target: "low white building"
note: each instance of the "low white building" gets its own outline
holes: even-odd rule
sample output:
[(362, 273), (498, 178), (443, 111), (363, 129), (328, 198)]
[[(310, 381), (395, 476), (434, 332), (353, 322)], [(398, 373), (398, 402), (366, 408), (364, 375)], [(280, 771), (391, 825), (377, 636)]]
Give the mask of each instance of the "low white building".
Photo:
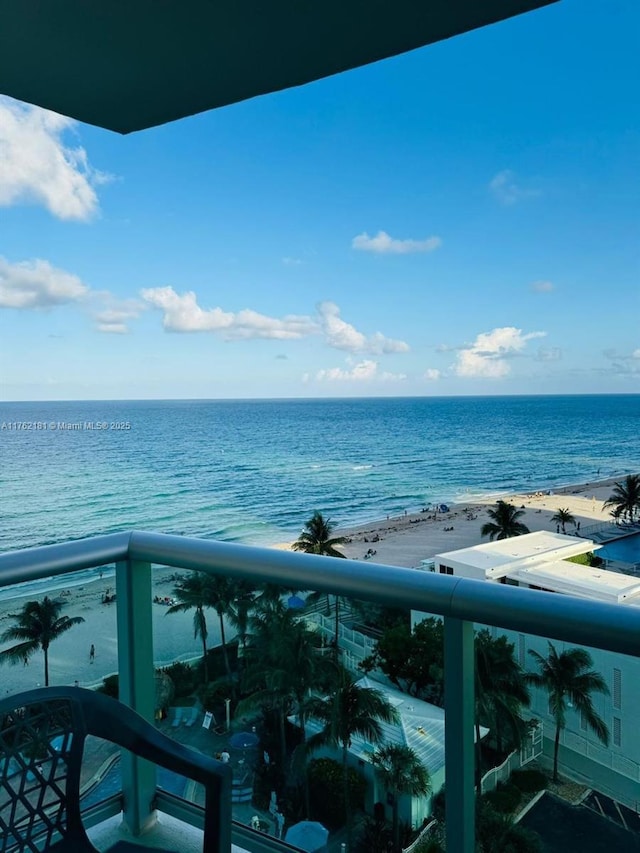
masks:
[[(538, 532), (436, 555), (433, 571), (492, 583), (500, 583), (614, 603), (624, 606), (640, 606), (640, 578), (568, 562), (567, 558), (595, 550), (601, 546), (591, 541), (549, 532)], [(601, 673), (609, 688), (609, 695), (593, 694), (594, 708), (608, 725), (611, 743), (606, 748), (591, 732), (576, 710), (570, 710), (560, 741), (559, 763), (561, 772), (606, 794), (640, 812), (640, 727), (637, 722), (640, 705), (640, 659), (589, 648), (595, 670)], [(514, 643), (516, 656), (521, 666), (530, 671), (537, 671), (534, 661), (528, 652), (531, 648), (545, 657), (549, 651), (547, 639), (493, 627), (494, 636), (504, 634)], [(545, 755), (551, 761), (555, 725), (545, 690), (532, 690), (532, 702), (528, 715), (544, 721)], [(554, 640), (553, 644), (560, 653), (573, 645)], [(425, 615), (414, 612), (413, 622), (420, 621)]]

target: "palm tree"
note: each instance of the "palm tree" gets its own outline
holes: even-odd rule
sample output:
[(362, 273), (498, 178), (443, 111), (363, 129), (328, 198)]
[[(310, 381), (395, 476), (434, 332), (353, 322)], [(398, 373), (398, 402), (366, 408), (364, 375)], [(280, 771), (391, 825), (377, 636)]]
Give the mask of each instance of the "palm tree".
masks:
[(320, 655), (316, 636), (294, 611), (288, 610), (279, 601), (270, 606), (265, 606), (251, 618), (243, 680), (244, 689), (251, 694), (238, 704), (237, 715), (259, 706), (278, 713), (282, 767), (286, 761), (285, 721), (295, 702), (302, 726), (304, 722), (304, 704), (308, 690), (316, 684), (328, 667), (327, 661)]
[(174, 597), (180, 602), (168, 608), (167, 614), (186, 612), (193, 609), (195, 611), (193, 619), (194, 637), (201, 640), (203, 652), (204, 681), (206, 685), (209, 679), (207, 646), (208, 630), (204, 610), (207, 605), (207, 588), (208, 576), (200, 572), (194, 572), (183, 577), (174, 588), (173, 593)]
[(324, 724), (322, 729), (307, 741), (307, 754), (327, 745), (342, 749), (343, 780), (347, 827), (348, 847), (351, 841), (351, 808), (348, 778), (348, 751), (354, 736), (358, 736), (373, 744), (379, 744), (382, 740), (382, 729), (380, 723), (395, 723), (399, 720), (397, 711), (380, 691), (372, 688), (359, 686), (346, 668), (339, 667), (334, 691), (326, 698), (311, 697), (306, 704), (306, 715)]
[(0, 652), (0, 663), (8, 662), (14, 664), (26, 661), (41, 648), (44, 658), (44, 685), (49, 686), (49, 664), (48, 655), (50, 644), (73, 626), (85, 621), (83, 617), (60, 616), (61, 611), (66, 604), (63, 600), (46, 597), (42, 600), (26, 602), (19, 613), (8, 615), (15, 620), (15, 625), (6, 629), (0, 637), (0, 642), (18, 641), (16, 645)]
[(518, 509), (513, 505), (502, 500), (498, 500), (495, 509), (491, 509), (487, 510), (488, 515), (494, 520), (483, 524), (481, 531), (481, 537), (489, 535), (491, 542), (495, 539), (500, 540), (529, 533), (529, 527), (517, 520), (524, 515), (524, 510)]
[(611, 514), (616, 519), (621, 518), (626, 519), (630, 522), (636, 521), (636, 516), (640, 517), (640, 475), (628, 475), (622, 483), (616, 483), (612, 494), (604, 503), (604, 507), (613, 507)]
[(405, 745), (395, 744), (389, 744), (379, 749), (372, 757), (372, 762), (379, 777), (385, 788), (393, 794), (393, 814), (392, 818), (394, 853), (401, 853), (398, 812), (398, 801), (401, 794), (424, 797), (431, 792), (430, 776), (427, 770), (418, 758), (414, 750)]
[(494, 731), (498, 751), (502, 750), (502, 737), (506, 727), (510, 741), (515, 747), (520, 745), (526, 731), (526, 724), (522, 717), (522, 709), (530, 705), (530, 697), (525, 674), (514, 657), (514, 645), (503, 635), (494, 639), (486, 628), (476, 633), (475, 644), (476, 668), (476, 709), (475, 713), (476, 735), (476, 787), (480, 791), (482, 772), (482, 758), (480, 732), (480, 725), (485, 724)]
[(325, 519), (319, 511), (315, 511), (310, 519), (304, 524), (304, 528), (296, 542), (292, 546), (293, 550), (311, 554), (344, 558), (344, 554), (335, 547), (346, 542), (346, 536), (331, 537), (335, 527), (330, 519)]
[(558, 756), (560, 732), (565, 727), (567, 706), (570, 702), (581, 715), (587, 725), (604, 745), (608, 745), (609, 733), (606, 724), (594, 709), (591, 694), (595, 692), (607, 695), (609, 691), (601, 674), (590, 669), (593, 664), (591, 656), (584, 648), (571, 648), (558, 655), (556, 648), (549, 642), (549, 655), (545, 658), (533, 649), (528, 651), (542, 670), (538, 673), (528, 673), (526, 677), (528, 682), (534, 686), (543, 688), (548, 692), (550, 709), (556, 724), (553, 780), (558, 783)]
[(566, 524), (571, 524), (576, 525), (576, 520), (575, 518), (568, 508), (566, 509), (559, 508), (557, 512), (552, 516), (551, 521), (561, 526), (562, 532), (564, 535), (566, 532)]
[[(325, 519), (317, 509), (306, 523), (298, 539), (292, 546), (293, 550), (311, 554), (341, 558), (346, 558), (345, 554), (335, 546), (343, 544), (348, 540), (343, 536), (332, 536), (335, 526), (330, 519)], [(339, 620), (340, 597), (335, 595), (335, 622), (334, 655), (336, 662), (338, 658)], [(309, 601), (317, 600), (319, 593), (313, 593), (308, 597)], [(327, 592), (327, 607), (329, 607), (329, 596)]]

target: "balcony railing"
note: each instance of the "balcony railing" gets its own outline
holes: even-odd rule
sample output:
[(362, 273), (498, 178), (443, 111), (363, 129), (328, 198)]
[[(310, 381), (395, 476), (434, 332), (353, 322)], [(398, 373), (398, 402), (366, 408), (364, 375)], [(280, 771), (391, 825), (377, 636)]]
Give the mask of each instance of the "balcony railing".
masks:
[[(0, 554), (0, 587), (47, 578), (114, 563), (116, 568), (118, 662), (120, 698), (150, 721), (154, 716), (151, 565), (155, 564), (304, 589), (311, 589), (444, 617), (447, 811), (445, 816), (448, 853), (473, 853), (474, 842), (474, 622), (640, 657), (640, 608), (620, 606), (407, 569), (196, 539), (137, 531)], [(156, 807), (197, 826), (199, 818), (197, 810), (156, 789), (155, 770), (132, 756), (122, 766), (122, 795), (119, 802), (130, 830), (137, 835), (149, 817), (148, 804), (155, 798)], [(242, 847), (252, 847), (245, 828), (234, 826), (234, 839)], [(270, 849), (277, 849), (278, 841), (269, 842)]]

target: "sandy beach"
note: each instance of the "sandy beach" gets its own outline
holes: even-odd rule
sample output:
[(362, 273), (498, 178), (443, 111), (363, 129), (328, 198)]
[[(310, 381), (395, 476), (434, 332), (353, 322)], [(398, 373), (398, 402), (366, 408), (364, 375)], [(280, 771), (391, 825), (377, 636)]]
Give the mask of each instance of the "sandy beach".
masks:
[[(613, 486), (621, 478), (614, 478), (569, 486), (549, 492), (519, 493), (487, 497), (480, 501), (449, 505), (449, 512), (423, 512), (405, 515), (351, 528), (340, 529), (339, 533), (352, 540), (343, 549), (350, 559), (364, 559), (368, 551), (375, 551), (369, 558), (376, 563), (406, 567), (417, 567), (422, 560), (443, 552), (471, 546), (483, 542), (480, 532), (483, 524), (490, 520), (486, 512), (500, 498), (524, 509), (525, 513), (520, 519), (532, 532), (540, 530), (556, 530), (556, 523), (550, 519), (561, 508), (569, 510), (584, 530), (590, 525), (611, 520), (609, 510), (603, 508), (603, 503), (611, 495)], [(571, 535), (574, 525), (568, 525), (566, 532)]]
[[(448, 513), (421, 512), (383, 520), (338, 531), (351, 541), (343, 548), (349, 558), (363, 560), (367, 552), (374, 551), (366, 558), (381, 564), (413, 567), (435, 554), (480, 543), (482, 525), (489, 519), (485, 511), (496, 503), (497, 496), (471, 503), (450, 505)], [(105, 593), (114, 593), (115, 579), (105, 574), (104, 578), (62, 590), (62, 596), (67, 603), (63, 613), (70, 616), (83, 616), (86, 622), (75, 627), (53, 643), (50, 649), (50, 680), (52, 684), (73, 684), (77, 679), (81, 686), (89, 687), (99, 684), (104, 676), (117, 671), (116, 628), (116, 604), (102, 604)], [(603, 503), (611, 494), (617, 478), (566, 487), (553, 492), (504, 495), (500, 497), (526, 510), (522, 520), (531, 531), (557, 529), (551, 517), (560, 508), (568, 509), (585, 530), (589, 525), (610, 520), (609, 511), (603, 508)], [(177, 659), (189, 659), (201, 655), (201, 643), (193, 637), (193, 612), (166, 616), (166, 604), (153, 603), (153, 618), (155, 658), (157, 665), (167, 665)], [(36, 653), (27, 665), (0, 665), (0, 695), (43, 685), (42, 653)], [(172, 595), (175, 582), (171, 568), (159, 567), (154, 571), (153, 593), (161, 598)], [(9, 614), (17, 611), (28, 598), (0, 602), (0, 633), (12, 624)], [(208, 613), (209, 646), (219, 643), (218, 619), (215, 613)], [(91, 663), (89, 654), (92, 643), (95, 647), (95, 661)], [(571, 524), (567, 529), (568, 535), (574, 531)], [(29, 597), (42, 598), (44, 592)], [(50, 595), (59, 596), (61, 591), (57, 590)]]
[[(115, 593), (115, 577), (103, 578), (60, 591), (51, 592), (50, 597), (60, 597), (67, 603), (61, 615), (84, 617), (85, 622), (73, 627), (49, 646), (50, 684), (72, 684), (77, 680), (81, 687), (96, 687), (105, 676), (117, 671), (116, 603), (102, 604), (104, 595)], [(158, 665), (168, 665), (177, 659), (185, 660), (200, 656), (202, 648), (200, 641), (193, 638), (193, 612), (167, 615), (168, 605), (153, 603), (154, 657)], [(3, 664), (0, 668), (0, 695), (44, 686), (44, 669), (42, 652), (38, 652), (31, 657), (28, 666)], [(38, 593), (26, 597), (0, 602), (0, 634), (14, 623), (8, 615), (19, 611), (27, 600), (43, 598), (45, 593)], [(170, 579), (174, 571), (165, 567), (158, 567), (153, 574), (153, 593), (161, 598), (171, 596), (176, 582)], [(217, 614), (209, 613), (207, 620), (210, 646), (218, 645), (220, 639)], [(90, 662), (90, 650), (92, 643), (95, 648), (95, 661)], [(12, 644), (2, 644), (2, 649)]]

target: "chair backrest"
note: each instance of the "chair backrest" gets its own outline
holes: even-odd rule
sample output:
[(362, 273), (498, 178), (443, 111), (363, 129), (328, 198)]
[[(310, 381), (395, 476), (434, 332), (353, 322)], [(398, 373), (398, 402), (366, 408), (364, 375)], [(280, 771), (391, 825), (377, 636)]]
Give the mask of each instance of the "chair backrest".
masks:
[(42, 853), (61, 837), (67, 840), (67, 848), (76, 851), (93, 850), (83, 827), (80, 806), (80, 787), (83, 750), (87, 735), (93, 735), (110, 742), (140, 757), (203, 784), (205, 795), (203, 849), (210, 853), (226, 853), (231, 850), (231, 804), (232, 772), (230, 767), (170, 739), (124, 704), (93, 691), (74, 687), (48, 687), (10, 696), (0, 701), (0, 853)]
[(70, 696), (46, 697), (47, 690), (39, 689), (0, 700), (0, 853), (15, 851), (29, 851), (35, 853), (45, 850), (57, 839), (64, 836), (71, 842), (75, 837), (79, 848), (87, 842), (80, 815), (80, 772), (86, 729), (81, 704)]

